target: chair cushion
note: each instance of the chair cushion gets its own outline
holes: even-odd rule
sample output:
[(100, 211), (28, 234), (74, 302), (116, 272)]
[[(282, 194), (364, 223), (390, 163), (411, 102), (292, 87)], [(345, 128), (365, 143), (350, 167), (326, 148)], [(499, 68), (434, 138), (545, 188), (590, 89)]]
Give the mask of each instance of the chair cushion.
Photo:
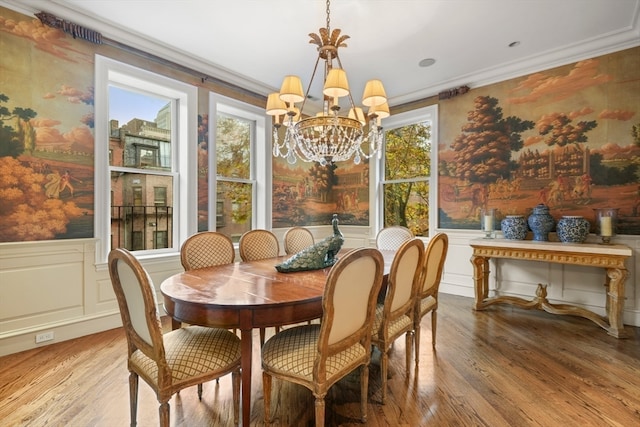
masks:
[[(209, 328), (197, 326), (190, 326), (169, 332), (163, 335), (166, 359), (172, 375), (172, 381), (176, 382), (216, 370), (225, 370), (239, 361), (241, 352), (239, 337), (227, 330), (216, 328)], [(130, 362), (139, 374), (151, 380), (157, 385), (158, 371), (157, 364), (138, 349), (130, 356)]]
[[(275, 335), (264, 344), (262, 350), (262, 368), (270, 371), (300, 378), (308, 381), (312, 381), (314, 362), (318, 354), (317, 349), (320, 325), (314, 324), (289, 328)], [(343, 373), (346, 367), (358, 366), (367, 356), (367, 351), (361, 344), (357, 343), (352, 346), (334, 355), (327, 358), (326, 363), (327, 380), (339, 373)]]
[(437, 300), (432, 296), (426, 296), (428, 297), (422, 299), (420, 303), (420, 316), (421, 316), (433, 309), (433, 307), (437, 305)]
[[(412, 323), (411, 318), (405, 315), (402, 315), (396, 319), (392, 320), (389, 325), (389, 337), (393, 337), (412, 327)], [(377, 304), (374, 322), (372, 330), (372, 335), (376, 337), (381, 327), (383, 316), (383, 304)]]

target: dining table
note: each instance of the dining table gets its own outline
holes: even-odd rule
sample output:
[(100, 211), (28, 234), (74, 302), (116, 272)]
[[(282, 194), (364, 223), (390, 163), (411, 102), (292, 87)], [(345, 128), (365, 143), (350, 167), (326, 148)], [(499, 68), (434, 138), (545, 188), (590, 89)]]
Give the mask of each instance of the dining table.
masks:
[[(166, 312), (171, 317), (174, 328), (178, 327), (182, 322), (194, 325), (241, 330), (241, 390), (242, 426), (248, 426), (250, 421), (253, 329), (289, 325), (322, 318), (322, 300), (325, 284), (331, 268), (292, 272), (278, 272), (275, 266), (291, 257), (282, 256), (260, 260), (220, 265), (181, 272), (165, 279), (160, 286)], [(395, 251), (381, 251), (384, 259), (384, 277), (389, 274)], [(348, 250), (343, 250), (338, 255), (339, 259)]]

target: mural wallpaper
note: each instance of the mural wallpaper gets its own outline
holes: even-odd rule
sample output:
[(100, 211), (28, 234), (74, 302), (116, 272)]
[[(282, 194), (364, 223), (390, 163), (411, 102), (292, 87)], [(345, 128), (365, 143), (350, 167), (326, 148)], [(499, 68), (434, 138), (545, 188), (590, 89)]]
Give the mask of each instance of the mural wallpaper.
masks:
[(331, 225), (332, 214), (337, 213), (341, 225), (369, 226), (369, 166), (366, 160), (356, 166), (350, 161), (321, 166), (317, 163), (306, 163), (299, 160), (293, 165), (288, 164), (285, 159), (273, 158), (273, 228), (283, 228), (298, 225)]
[(519, 214), (529, 216), (534, 205), (545, 203), (556, 220), (565, 215), (582, 215), (592, 223), (592, 233), (595, 229), (594, 208), (619, 208), (619, 234), (640, 234), (640, 46), (632, 49), (586, 60), (473, 90), (462, 96), (440, 102), (440, 137), (438, 151), (439, 196), (438, 201), (438, 219), (440, 228), (480, 229), (479, 215), (481, 208), (496, 208), (501, 216)]
[(43, 26), (38, 19), (29, 17), (0, 8), (0, 48), (3, 58), (0, 64), (0, 201), (0, 242), (93, 237), (94, 169), (93, 47), (90, 43), (73, 39), (57, 29)]

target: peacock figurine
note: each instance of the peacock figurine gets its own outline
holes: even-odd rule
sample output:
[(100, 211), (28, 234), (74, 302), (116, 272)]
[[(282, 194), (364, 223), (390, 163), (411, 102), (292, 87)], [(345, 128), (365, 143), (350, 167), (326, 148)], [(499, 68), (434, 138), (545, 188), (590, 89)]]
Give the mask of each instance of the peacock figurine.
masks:
[(321, 269), (332, 266), (338, 261), (337, 255), (343, 244), (344, 238), (338, 227), (338, 218), (337, 214), (333, 214), (332, 224), (333, 228), (333, 233), (332, 235), (297, 253), (285, 261), (275, 266), (277, 271), (285, 273), (289, 272), (313, 270)]

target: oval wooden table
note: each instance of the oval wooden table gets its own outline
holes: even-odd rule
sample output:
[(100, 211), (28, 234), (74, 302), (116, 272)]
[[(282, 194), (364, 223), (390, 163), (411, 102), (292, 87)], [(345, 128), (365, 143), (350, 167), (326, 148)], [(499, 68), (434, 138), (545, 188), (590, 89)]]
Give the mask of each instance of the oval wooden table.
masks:
[[(236, 328), (241, 330), (242, 406), (242, 426), (249, 426), (251, 398), (252, 332), (254, 328), (263, 328), (297, 323), (320, 318), (322, 314), (322, 298), (326, 281), (330, 268), (318, 270), (287, 273), (280, 273), (275, 269), (275, 265), (290, 257), (286, 256), (256, 261), (230, 264), (187, 271), (172, 276), (163, 281), (160, 287), (164, 300), (165, 309), (172, 318), (175, 326), (182, 322), (211, 327)], [(395, 251), (381, 251), (385, 260), (385, 276), (389, 273)]]

